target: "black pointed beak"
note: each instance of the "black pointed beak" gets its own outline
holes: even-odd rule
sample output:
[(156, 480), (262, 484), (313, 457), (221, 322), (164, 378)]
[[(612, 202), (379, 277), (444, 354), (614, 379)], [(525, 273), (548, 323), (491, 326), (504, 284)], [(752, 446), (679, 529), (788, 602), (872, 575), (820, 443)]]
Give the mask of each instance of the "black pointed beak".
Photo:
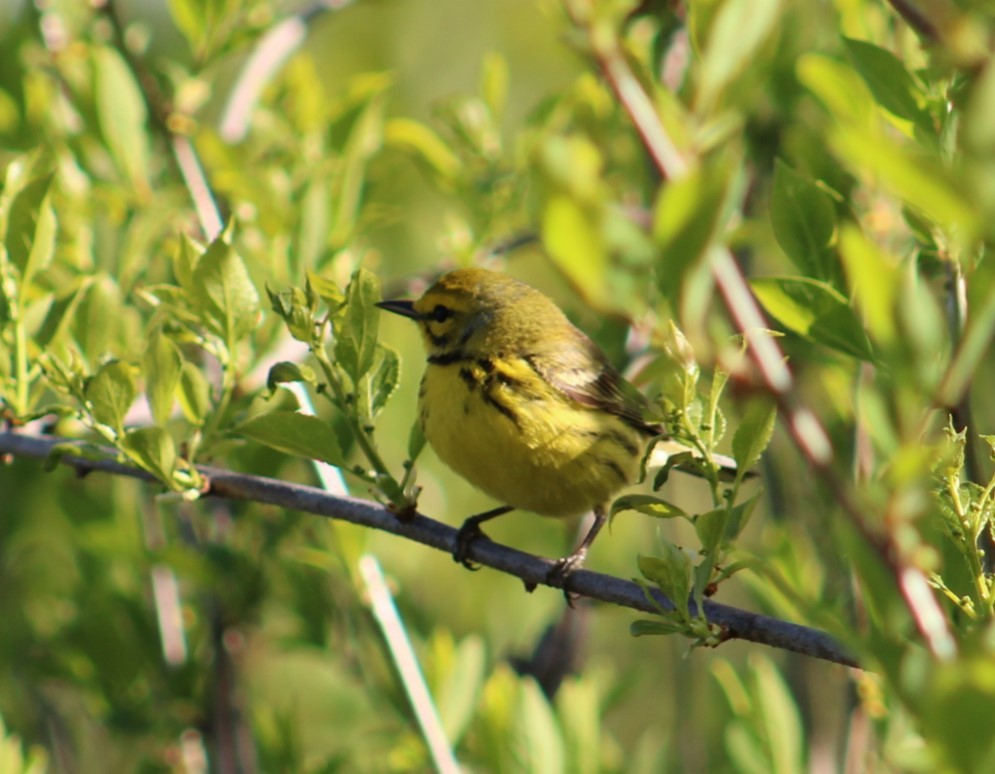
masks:
[(389, 312), (413, 319), (421, 319), (421, 315), (414, 309), (412, 300), (389, 300), (377, 303), (376, 306)]

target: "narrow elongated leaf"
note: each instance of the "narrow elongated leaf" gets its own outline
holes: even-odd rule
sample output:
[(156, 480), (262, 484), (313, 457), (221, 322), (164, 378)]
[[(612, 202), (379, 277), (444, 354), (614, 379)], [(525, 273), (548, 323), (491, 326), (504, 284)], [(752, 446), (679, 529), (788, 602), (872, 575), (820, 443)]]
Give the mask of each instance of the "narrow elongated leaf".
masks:
[(812, 181), (792, 169), (781, 161), (776, 160), (771, 198), (770, 219), (778, 243), (802, 274), (825, 281), (837, 288), (842, 284), (838, 262), (831, 248), (835, 234), (837, 222), (834, 204), (831, 196)]
[(211, 407), (211, 392), (209, 383), (201, 371), (189, 362), (185, 362), (182, 367), (179, 385), (180, 389), (179, 394), (180, 405), (186, 419), (195, 426), (202, 426), (206, 420)]
[(695, 100), (701, 110), (710, 111), (719, 104), (723, 95), (750, 65), (761, 47), (771, 37), (781, 9), (781, 0), (725, 0), (713, 20), (702, 57), (702, 62)]
[(135, 186), (147, 187), (148, 176), (147, 111), (143, 97), (127, 65), (119, 54), (113, 48), (97, 48), (94, 55), (96, 108), (99, 124), (108, 147), (120, 170)]
[(754, 466), (769, 443), (772, 436), (776, 417), (776, 406), (772, 400), (758, 398), (748, 402), (741, 422), (734, 433), (732, 442), (733, 454), (737, 464), (737, 475), (741, 477)]
[(45, 251), (50, 258), (54, 240), (54, 217), (48, 199), (48, 193), (52, 178), (51, 174), (34, 180), (25, 185), (16, 195), (10, 205), (7, 221), (7, 231), (5, 235), (5, 244), (9, 257), (22, 275), (22, 283), (26, 285), (29, 281), (31, 275), (39, 266), (29, 266), (39, 260), (41, 256), (33, 261), (31, 257), (39, 230), (43, 231), (44, 243), (38, 247), (38, 251)]
[(669, 183), (663, 187), (654, 212), (653, 235), (661, 256), (657, 268), (658, 285), (663, 293), (672, 300), (678, 299), (686, 277), (695, 269), (703, 265), (706, 252), (722, 223), (723, 205), (729, 186), (729, 172), (726, 164), (704, 163), (679, 180)]
[(369, 380), (369, 413), (370, 417), (376, 417), (385, 405), (399, 384), (400, 362), (397, 352), (380, 344), (377, 349), (377, 358), (374, 368), (367, 376)]
[(360, 268), (353, 275), (346, 292), (347, 302), (344, 310), (336, 322), (336, 339), (335, 354), (339, 363), (356, 384), (373, 365), (377, 349), (377, 335), (380, 310), (375, 305), (381, 298), (380, 280), (366, 269)]
[(146, 396), (154, 421), (161, 426), (167, 422), (171, 413), (177, 388), (179, 384), (183, 361), (177, 348), (160, 330), (155, 330), (151, 336), (144, 360), (144, 365), (146, 384)]
[(614, 501), (610, 510), (610, 519), (618, 513), (627, 510), (633, 510), (657, 518), (687, 517), (686, 512), (677, 506), (651, 495), (634, 494), (621, 497)]

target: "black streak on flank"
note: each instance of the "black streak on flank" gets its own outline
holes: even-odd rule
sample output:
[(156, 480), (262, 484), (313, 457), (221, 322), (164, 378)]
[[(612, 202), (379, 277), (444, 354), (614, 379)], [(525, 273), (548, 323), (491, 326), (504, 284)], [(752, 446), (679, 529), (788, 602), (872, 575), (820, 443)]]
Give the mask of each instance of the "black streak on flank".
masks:
[(484, 401), (506, 416), (516, 427), (521, 428), (520, 421), (516, 413), (508, 406), (495, 399), (486, 389), (482, 392)]
[(628, 479), (625, 472), (618, 463), (613, 460), (600, 457), (596, 459), (598, 463), (603, 465), (609, 469), (624, 483), (628, 481)]
[(469, 367), (464, 366), (459, 369), (459, 376), (468, 386), (472, 390), (479, 386), (479, 383), (477, 377)]
[(470, 360), (464, 352), (460, 350), (453, 350), (453, 351), (437, 355), (428, 356), (428, 363), (442, 366)]

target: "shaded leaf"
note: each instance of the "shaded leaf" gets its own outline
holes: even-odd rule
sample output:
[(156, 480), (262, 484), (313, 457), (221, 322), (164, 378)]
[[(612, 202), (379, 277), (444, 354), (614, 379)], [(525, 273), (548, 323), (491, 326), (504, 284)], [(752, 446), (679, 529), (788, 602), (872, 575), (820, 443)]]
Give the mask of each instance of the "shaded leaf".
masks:
[(869, 42), (845, 37), (843, 39), (850, 57), (859, 73), (880, 105), (897, 117), (913, 122), (920, 128), (932, 134), (936, 134), (929, 115), (920, 105), (921, 91), (902, 62), (889, 51)]
[(686, 553), (674, 544), (665, 539), (661, 541), (664, 553), (663, 557), (638, 556), (639, 570), (646, 579), (657, 585), (673, 604), (685, 620), (689, 618), (689, 604), (691, 563)]
[(764, 308), (783, 325), (792, 332), (850, 355), (869, 361), (873, 361), (874, 355), (862, 325), (842, 295), (825, 283), (803, 277), (770, 277), (751, 280), (750, 284)]
[(9, 257), (21, 274), (21, 282), (26, 286), (30, 281), (31, 275), (48, 263), (54, 248), (55, 226), (55, 217), (49, 202), (48, 194), (53, 175), (47, 175), (35, 179), (25, 185), (13, 198), (7, 216), (7, 229), (4, 239)]
[(732, 442), (733, 455), (737, 465), (737, 474), (740, 478), (754, 466), (769, 443), (773, 433), (777, 411), (776, 405), (771, 399), (757, 398), (748, 402), (741, 421), (734, 434)]
[(310, 459), (319, 460), (338, 467), (343, 467), (346, 461), (331, 427), (319, 418), (294, 412), (279, 411), (256, 416), (235, 428), (234, 432), (282, 452)]
[(770, 219), (777, 242), (799, 270), (812, 278), (823, 280), (837, 288), (840, 284), (840, 272), (837, 259), (830, 248), (834, 239), (837, 221), (834, 203), (831, 196), (812, 181), (798, 173), (778, 159), (775, 163), (775, 169), (771, 196)]

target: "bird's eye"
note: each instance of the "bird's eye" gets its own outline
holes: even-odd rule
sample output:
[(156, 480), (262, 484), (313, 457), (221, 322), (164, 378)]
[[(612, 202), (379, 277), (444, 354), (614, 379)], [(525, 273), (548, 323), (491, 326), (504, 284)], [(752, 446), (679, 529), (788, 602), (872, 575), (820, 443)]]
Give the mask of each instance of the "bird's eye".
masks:
[(451, 318), (453, 313), (451, 309), (441, 304), (438, 304), (432, 309), (431, 316), (434, 321), (438, 323), (442, 323)]

